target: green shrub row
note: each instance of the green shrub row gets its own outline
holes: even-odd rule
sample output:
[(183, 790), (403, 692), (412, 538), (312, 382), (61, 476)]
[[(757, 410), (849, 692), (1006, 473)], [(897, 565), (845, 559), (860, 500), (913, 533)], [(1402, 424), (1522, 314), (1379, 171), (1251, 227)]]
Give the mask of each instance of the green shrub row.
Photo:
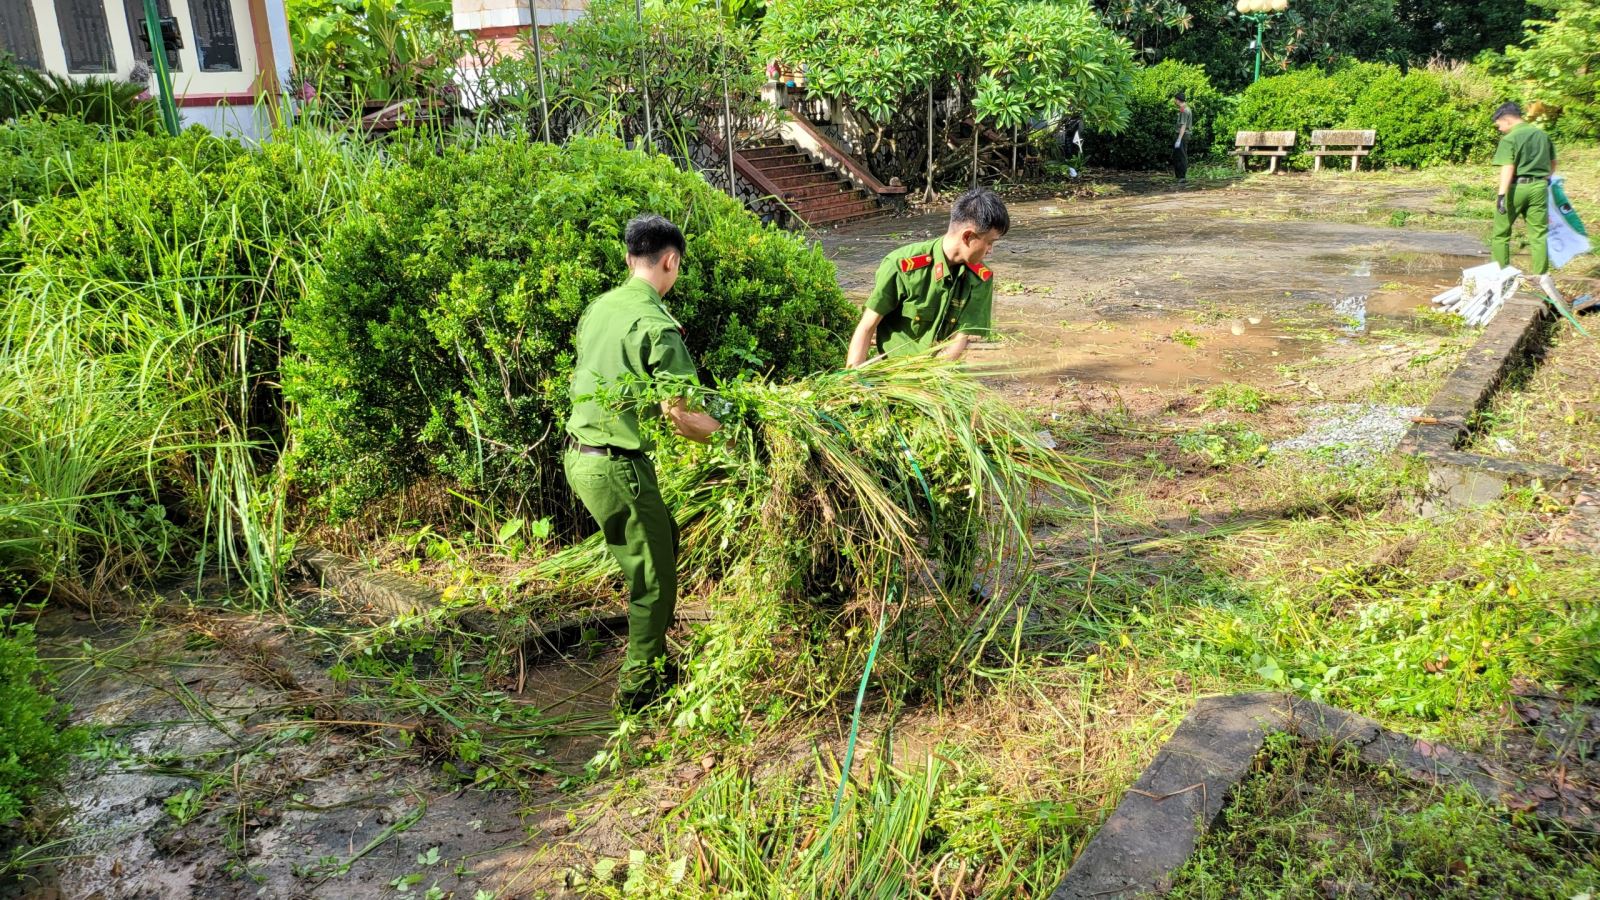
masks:
[(1178, 117), (1172, 97), (1181, 88), (1189, 98), (1194, 128), (1189, 142), (1191, 161), (1208, 153), (1225, 158), (1233, 149), (1237, 131), (1295, 131), (1300, 152), (1289, 158), (1291, 168), (1310, 168), (1310, 135), (1317, 129), (1373, 129), (1378, 139), (1368, 164), (1377, 167), (1419, 167), (1487, 159), (1498, 137), (1489, 118), (1495, 106), (1515, 96), (1515, 85), (1471, 65), (1405, 70), (1386, 64), (1353, 63), (1330, 72), (1313, 66), (1263, 78), (1235, 97), (1225, 96), (1215, 89), (1203, 67), (1168, 60), (1136, 71), (1129, 101), (1130, 121), (1122, 132), (1085, 135), (1085, 151), (1090, 162), (1113, 169), (1160, 170), (1169, 166)]
[(1510, 96), (1510, 87), (1464, 66), (1452, 69), (1416, 69), (1406, 72), (1387, 64), (1357, 63), (1329, 72), (1310, 67), (1263, 79), (1250, 86), (1216, 124), (1215, 151), (1220, 156), (1232, 151), (1236, 131), (1296, 131), (1299, 154), (1290, 158), (1291, 167), (1310, 168), (1310, 136), (1315, 129), (1374, 129), (1377, 133), (1370, 164), (1376, 167), (1419, 167), (1486, 159), (1499, 139), (1490, 119), (1493, 109)]
[(1085, 136), (1088, 160), (1098, 165), (1125, 170), (1159, 170), (1169, 166), (1176, 134), (1178, 113), (1173, 98), (1178, 89), (1184, 90), (1192, 115), (1192, 131), (1187, 142), (1191, 156), (1202, 157), (1212, 147), (1214, 123), (1227, 107), (1228, 99), (1213, 87), (1204, 67), (1168, 60), (1149, 67), (1136, 69), (1128, 102), (1130, 114), (1128, 126), (1118, 134), (1096, 133)]
[(335, 516), (344, 516), (418, 478), (436, 476), (536, 513), (559, 512), (571, 503), (556, 471), (573, 357), (571, 334), (585, 303), (617, 283), (625, 271), (620, 231), (642, 210), (655, 210), (683, 226), (690, 245), (683, 273), (668, 302), (706, 376), (715, 379), (754, 369), (784, 378), (838, 364), (852, 309), (838, 288), (832, 264), (799, 237), (760, 225), (738, 202), (663, 158), (628, 152), (613, 141), (584, 139), (563, 147), (500, 139), (382, 170), (368, 184), (363, 208), (344, 223), (325, 246), (321, 270), (288, 322), (295, 353), (288, 365), (286, 390), (296, 405), (294, 468), (299, 485)]

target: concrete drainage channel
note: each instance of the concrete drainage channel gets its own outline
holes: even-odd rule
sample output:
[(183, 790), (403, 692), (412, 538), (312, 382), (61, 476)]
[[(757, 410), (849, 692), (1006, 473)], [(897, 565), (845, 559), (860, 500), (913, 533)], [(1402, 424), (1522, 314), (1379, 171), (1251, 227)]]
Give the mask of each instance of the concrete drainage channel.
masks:
[(1521, 360), (1534, 354), (1544, 345), (1552, 315), (1546, 302), (1519, 295), (1508, 300), (1455, 370), (1448, 377), (1401, 441), (1400, 450), (1415, 455), (1428, 467), (1429, 495), (1423, 512), (1462, 508), (1491, 502), (1509, 487), (1525, 486), (1536, 482), (1549, 486), (1572, 480), (1575, 473), (1563, 466), (1502, 459), (1459, 450), (1470, 435), (1472, 418), (1486, 407), (1507, 374)]

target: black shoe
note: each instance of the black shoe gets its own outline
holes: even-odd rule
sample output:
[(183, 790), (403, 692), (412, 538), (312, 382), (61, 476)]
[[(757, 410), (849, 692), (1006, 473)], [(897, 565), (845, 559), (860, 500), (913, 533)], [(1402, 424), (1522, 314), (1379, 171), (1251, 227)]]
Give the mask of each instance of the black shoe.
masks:
[(629, 690), (618, 690), (617, 706), (626, 713), (635, 714), (653, 704), (679, 682), (681, 675), (679, 667), (669, 660), (663, 662), (663, 670), (658, 674), (652, 671), (650, 680), (643, 686)]
[(658, 700), (663, 692), (659, 683), (653, 682), (647, 686), (633, 690), (618, 691), (616, 704), (618, 709), (625, 714), (638, 714)]

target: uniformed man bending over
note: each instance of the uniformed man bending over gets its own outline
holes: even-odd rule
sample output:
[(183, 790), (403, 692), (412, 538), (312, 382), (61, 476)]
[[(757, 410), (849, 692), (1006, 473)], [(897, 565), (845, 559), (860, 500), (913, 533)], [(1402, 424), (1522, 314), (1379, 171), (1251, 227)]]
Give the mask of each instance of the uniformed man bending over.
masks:
[(909, 244), (890, 253), (879, 266), (874, 287), (848, 347), (847, 366), (854, 368), (866, 362), (875, 343), (879, 353), (892, 355), (925, 351), (948, 340), (952, 341), (940, 352), (949, 360), (963, 357), (972, 338), (987, 335), (991, 329), (993, 276), (983, 260), (1010, 227), (1009, 214), (1002, 200), (994, 192), (981, 188), (968, 191), (954, 202), (946, 234), (932, 240)]
[(572, 412), (566, 426), (569, 444), (563, 461), (569, 485), (599, 525), (609, 549), (623, 571), (630, 597), (628, 650), (619, 677), (619, 705), (632, 712), (645, 707), (670, 685), (676, 670), (666, 661), (666, 634), (676, 603), (677, 527), (659, 492), (648, 439), (640, 432), (640, 417), (662, 415), (679, 435), (704, 443), (720, 426), (709, 414), (691, 410), (683, 397), (650, 404), (641, 382), (676, 378), (695, 383), (697, 369), (685, 345), (681, 326), (662, 303), (677, 279), (687, 246), (681, 230), (660, 215), (641, 215), (626, 226), (625, 237), (630, 280), (590, 302), (580, 319), (576, 336), (577, 357), (571, 385)]
[(1496, 210), (1490, 244), (1492, 259), (1502, 267), (1510, 265), (1510, 243), (1514, 221), (1520, 217), (1525, 221), (1530, 254), (1531, 274), (1539, 277), (1541, 287), (1554, 299), (1561, 300), (1549, 271), (1547, 244), (1549, 179), (1555, 173), (1556, 156), (1552, 141), (1542, 129), (1523, 120), (1521, 106), (1509, 101), (1496, 109), (1494, 121), (1502, 136), (1491, 162), (1499, 167)]

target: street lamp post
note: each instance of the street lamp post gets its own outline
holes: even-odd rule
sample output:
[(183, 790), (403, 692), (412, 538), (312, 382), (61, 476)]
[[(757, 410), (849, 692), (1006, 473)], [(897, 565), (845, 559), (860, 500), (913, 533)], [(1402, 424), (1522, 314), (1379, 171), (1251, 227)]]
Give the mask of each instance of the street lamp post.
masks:
[(1254, 81), (1259, 81), (1263, 46), (1264, 24), (1268, 17), (1286, 11), (1289, 4), (1288, 0), (1237, 0), (1236, 9), (1241, 17), (1256, 22), (1257, 34), (1254, 44), (1255, 52)]

